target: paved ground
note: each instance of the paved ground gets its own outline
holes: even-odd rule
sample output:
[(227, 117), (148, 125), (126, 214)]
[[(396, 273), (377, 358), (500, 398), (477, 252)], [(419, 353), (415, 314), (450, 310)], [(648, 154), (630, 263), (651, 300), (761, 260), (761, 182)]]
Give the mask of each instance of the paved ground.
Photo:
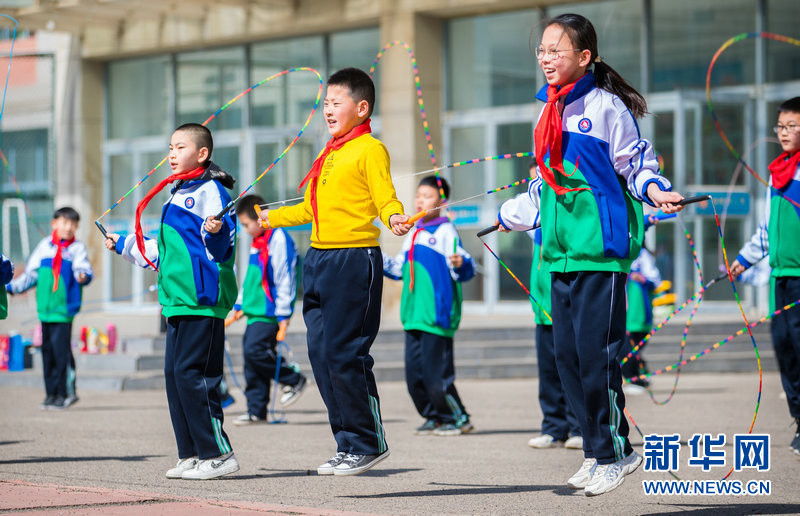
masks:
[[(638, 471), (614, 492), (591, 499), (567, 488), (564, 481), (581, 465), (581, 453), (565, 449), (531, 450), (525, 442), (536, 433), (540, 423), (535, 380), (477, 380), (458, 383), (477, 430), (472, 434), (453, 438), (412, 436), (412, 429), (420, 423), (401, 382), (379, 384), (391, 457), (371, 471), (357, 477), (319, 477), (310, 471), (335, 451), (322, 403), (313, 387), (287, 414), (289, 424), (245, 427), (225, 426), (243, 469), (229, 479), (201, 482), (164, 479), (164, 472), (175, 463), (175, 453), (164, 393), (153, 391), (113, 393), (84, 392), (80, 403), (65, 412), (40, 411), (41, 391), (27, 388), (0, 389), (0, 511), (112, 514), (170, 513), (241, 514), (249, 511), (292, 514), (333, 514), (343, 511), (386, 514), (457, 514), (584, 513), (591, 511), (644, 514), (676, 512), (758, 514), (800, 514), (800, 492), (797, 487), (800, 459), (787, 450), (793, 431), (776, 373), (765, 375), (756, 431), (771, 434), (771, 471), (737, 473), (731, 478), (772, 480), (770, 497), (644, 496), (641, 481), (670, 479), (666, 474)], [(631, 414), (647, 433), (680, 433), (684, 444), (693, 432), (726, 433), (731, 440), (734, 433), (746, 431), (752, 418), (758, 384), (754, 374), (684, 374), (676, 398), (666, 406), (655, 406), (647, 396), (628, 398)], [(728, 469), (718, 467), (707, 473), (687, 465), (687, 446), (682, 447), (680, 476), (685, 479), (719, 480)], [(229, 422), (244, 406), (242, 394), (234, 392), (239, 401), (227, 411)], [(658, 378), (659, 396), (664, 398), (672, 384), (671, 378)], [(636, 435), (632, 441), (641, 450), (642, 439)]]

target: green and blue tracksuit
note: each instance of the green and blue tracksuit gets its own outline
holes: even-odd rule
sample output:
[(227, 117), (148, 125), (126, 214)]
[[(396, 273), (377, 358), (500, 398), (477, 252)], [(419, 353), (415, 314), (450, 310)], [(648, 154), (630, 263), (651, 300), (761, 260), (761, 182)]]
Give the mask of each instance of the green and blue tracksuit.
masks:
[[(392, 279), (403, 280), (403, 291), (401, 299), (401, 318), (406, 334), (405, 360), (407, 388), (414, 404), (421, 416), (442, 424), (462, 424), (470, 419), (454, 385), (455, 375), (453, 352), (453, 336), (460, 323), (462, 298), (460, 282), (470, 280), (475, 274), (473, 259), (463, 247), (455, 227), (446, 217), (440, 217), (428, 222), (419, 222), (406, 238), (400, 253), (394, 259), (384, 255), (384, 275)], [(450, 255), (459, 254), (463, 259), (462, 265), (456, 269), (451, 265)]]
[[(625, 402), (621, 387), (621, 370), (616, 358), (626, 337), (624, 300), (626, 276), (641, 247), (644, 227), (641, 202), (653, 204), (645, 192), (654, 183), (662, 190), (672, 189), (670, 182), (658, 174), (659, 166), (651, 143), (642, 138), (634, 117), (619, 97), (597, 86), (592, 72), (587, 72), (563, 100), (561, 151), (564, 170), (570, 177), (556, 173), (555, 180), (560, 186), (578, 190), (559, 195), (547, 184), (542, 185), (539, 207), (543, 237), (543, 258), (551, 271), (551, 302), (557, 366), (569, 403), (581, 422), (585, 456), (606, 465), (620, 460), (632, 452), (628, 437), (628, 425), (623, 413)], [(546, 86), (537, 95), (538, 100), (547, 101)], [(548, 162), (549, 149), (535, 149)]]
[[(245, 392), (249, 414), (265, 420), (270, 399), (270, 384), (278, 369), (278, 383), (290, 386), (297, 385), (303, 376), (299, 371), (287, 364), (286, 355), (278, 362), (277, 343), (278, 323), (292, 317), (296, 296), (298, 258), (295, 245), (290, 235), (284, 229), (276, 228), (259, 237), (259, 245), (267, 244), (266, 254), (256, 246), (256, 241), (251, 245), (247, 268), (241, 291), (241, 304), (239, 308), (247, 318), (247, 327), (243, 337), (244, 371), (246, 382)], [(263, 256), (268, 256), (265, 263)]]
[[(227, 190), (233, 187), (234, 179), (211, 162), (200, 178), (178, 183), (162, 210), (159, 233), (157, 239), (145, 239), (146, 257), (158, 266), (159, 301), (167, 318), (167, 343), (165, 355), (165, 374), (167, 397), (180, 459), (197, 456), (205, 460), (223, 455), (231, 451), (231, 445), (222, 427), (223, 413), (217, 388), (223, 377), (224, 345), (224, 318), (234, 305), (238, 291), (234, 270), (236, 233), (236, 215), (231, 209), (222, 218), (222, 229), (215, 234), (206, 233), (203, 226), (207, 217), (215, 215), (232, 200)], [(121, 236), (117, 243), (116, 252), (132, 263), (150, 269), (137, 247), (134, 235)]]
[(52, 237), (45, 237), (36, 247), (27, 262), (25, 271), (6, 286), (8, 293), (19, 294), (35, 286), (38, 316), (42, 324), (42, 347), (43, 375), (47, 397), (65, 398), (75, 394), (76, 375), (74, 358), (72, 353), (71, 342), (72, 321), (81, 308), (83, 287), (78, 280), (81, 273), (88, 277), (86, 284), (94, 277), (85, 244), (76, 240), (62, 250), (57, 290), (53, 292), (55, 281), (53, 266), (53, 261), (59, 247), (52, 242)]
[[(784, 198), (784, 196), (800, 203), (800, 167), (798, 167), (791, 181), (778, 192), (770, 188), (767, 194), (767, 202), (762, 219), (754, 235), (740, 250), (736, 260), (747, 268), (768, 255), (772, 270), (771, 279), (774, 308), (780, 308), (800, 299), (800, 238), (800, 209)], [(786, 394), (791, 416), (800, 419), (800, 313), (795, 308), (781, 313), (774, 317), (771, 326), (772, 337), (780, 372), (783, 387)]]
[(5, 286), (6, 284), (10, 282), (13, 277), (14, 267), (13, 263), (0, 253), (0, 320), (7, 318), (8, 312), (7, 292)]

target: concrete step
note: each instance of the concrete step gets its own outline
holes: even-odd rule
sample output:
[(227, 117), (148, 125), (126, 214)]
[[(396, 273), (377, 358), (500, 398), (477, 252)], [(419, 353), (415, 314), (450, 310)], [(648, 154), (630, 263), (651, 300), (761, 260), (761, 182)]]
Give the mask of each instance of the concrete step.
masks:
[[(534, 328), (464, 329), (457, 333), (455, 341), (456, 370), (458, 378), (505, 378), (537, 376)], [(106, 355), (75, 354), (79, 389), (121, 390), (163, 388), (165, 336), (161, 336), (124, 339), (120, 348), (122, 352)], [(700, 358), (683, 369), (685, 373), (716, 371), (756, 371), (755, 355), (749, 338), (745, 334), (724, 345), (709, 356)], [(379, 334), (371, 350), (375, 363), (374, 372), (379, 381), (403, 380), (405, 376), (404, 363), (405, 333), (400, 330), (387, 330)], [(686, 317), (677, 317), (648, 341), (644, 354), (652, 371), (679, 361), (680, 344)], [(696, 322), (692, 324), (685, 348), (684, 359), (704, 350), (743, 327), (743, 323), (733, 318), (727, 321)], [(311, 374), (306, 345), (306, 334), (300, 330), (288, 333), (286, 341), (293, 353), (292, 358), (310, 378)], [(0, 384), (42, 385), (40, 354), (34, 354), (34, 371), (19, 373), (0, 373)], [(769, 324), (762, 324), (755, 331), (764, 370), (776, 370), (776, 364), (770, 340)], [(241, 334), (230, 333), (228, 337), (229, 356), (239, 382), (244, 383)], [(229, 383), (233, 381), (226, 360), (226, 371)]]

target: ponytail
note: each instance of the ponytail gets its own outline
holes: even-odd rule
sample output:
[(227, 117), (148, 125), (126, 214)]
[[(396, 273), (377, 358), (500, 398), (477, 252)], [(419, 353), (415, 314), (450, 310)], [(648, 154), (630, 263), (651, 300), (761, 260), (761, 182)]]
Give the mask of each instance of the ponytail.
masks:
[(597, 86), (618, 96), (631, 112), (635, 118), (639, 118), (643, 116), (647, 113), (647, 106), (644, 97), (615, 70), (605, 62), (597, 60), (594, 66), (594, 73)]
[(545, 26), (556, 24), (560, 26), (568, 35), (575, 48), (590, 51), (590, 62), (594, 64), (594, 73), (597, 86), (614, 94), (619, 97), (636, 119), (647, 113), (647, 105), (643, 96), (610, 66), (600, 59), (598, 51), (597, 34), (591, 22), (586, 18), (577, 14), (562, 14), (549, 21)]

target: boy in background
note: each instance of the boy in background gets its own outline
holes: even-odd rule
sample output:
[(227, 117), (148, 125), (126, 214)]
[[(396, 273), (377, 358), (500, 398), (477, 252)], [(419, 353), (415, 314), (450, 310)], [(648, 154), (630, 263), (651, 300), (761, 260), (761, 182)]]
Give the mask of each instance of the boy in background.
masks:
[(239, 222), (253, 238), (249, 253), (248, 265), (242, 287), (242, 303), (240, 308), (247, 319), (247, 326), (243, 338), (244, 370), (246, 381), (247, 412), (235, 420), (235, 425), (243, 425), (266, 422), (271, 382), (278, 368), (278, 381), (287, 387), (286, 392), (281, 399), (282, 405), (289, 405), (295, 402), (304, 390), (307, 380), (300, 372), (288, 366), (285, 357), (278, 364), (276, 350), (278, 333), (285, 335), (292, 314), (296, 297), (296, 278), (297, 256), (293, 240), (284, 229), (263, 229), (254, 208), (256, 204), (264, 204), (264, 199), (256, 195), (247, 195), (240, 200), (235, 209)]
[[(414, 432), (418, 435), (434, 434), (441, 436), (461, 435), (474, 429), (454, 384), (455, 372), (453, 349), (453, 336), (460, 323), (462, 298), (460, 282), (467, 281), (475, 275), (473, 260), (463, 247), (455, 227), (446, 217), (442, 217), (438, 208), (443, 202), (436, 176), (426, 176), (420, 182), (416, 193), (415, 206), (417, 212), (427, 211), (426, 215), (417, 222), (413, 232), (406, 237), (400, 252), (394, 259), (384, 255), (384, 275), (392, 279), (404, 281), (401, 302), (401, 320), (406, 333), (405, 348), (405, 368), (407, 389), (418, 412), (426, 421)], [(441, 186), (445, 199), (449, 196), (449, 185), (442, 177)]]
[(78, 212), (70, 207), (62, 207), (54, 212), (51, 224), (53, 234), (39, 242), (27, 262), (25, 271), (6, 286), (7, 293), (18, 294), (36, 286), (37, 309), (42, 328), (42, 357), (46, 396), (41, 408), (52, 410), (63, 410), (78, 401), (75, 389), (75, 364), (71, 348), (72, 321), (80, 309), (82, 301), (82, 287), (88, 284), (93, 276), (93, 270), (88, 258), (86, 246), (75, 238), (80, 218)]
[[(778, 109), (779, 116), (774, 130), (784, 151), (769, 165), (770, 175), (768, 195), (764, 216), (751, 240), (743, 246), (738, 256), (731, 266), (731, 274), (736, 278), (749, 267), (768, 255), (774, 284), (774, 307), (784, 307), (800, 298), (800, 248), (797, 237), (800, 232), (800, 211), (787, 198), (800, 203), (800, 97), (794, 97), (782, 103)], [(800, 313), (796, 310), (786, 310), (774, 317), (771, 326), (772, 338), (791, 417), (795, 420), (796, 432), (789, 448), (796, 454), (800, 455)]]

